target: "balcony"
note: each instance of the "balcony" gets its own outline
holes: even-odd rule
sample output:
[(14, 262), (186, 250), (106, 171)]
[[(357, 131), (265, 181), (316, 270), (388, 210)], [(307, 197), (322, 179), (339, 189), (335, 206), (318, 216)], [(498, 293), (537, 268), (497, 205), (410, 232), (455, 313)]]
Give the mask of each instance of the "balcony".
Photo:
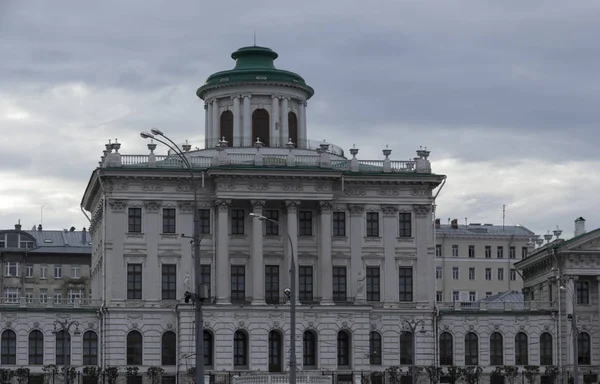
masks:
[(472, 311), (491, 311), (502, 312), (507, 311), (518, 312), (541, 311), (554, 311), (558, 309), (552, 302), (538, 302), (534, 301), (514, 302), (492, 302), (494, 301), (461, 302), (455, 301), (457, 302), (438, 302), (436, 305), (441, 312), (454, 311), (459, 311), (463, 312)]
[(87, 298), (81, 299), (55, 299), (50, 297), (46, 299), (38, 298), (27, 298), (23, 297), (17, 298), (8, 298), (4, 297), (0, 299), (0, 308), (35, 308), (39, 309), (46, 308), (82, 308), (91, 309), (100, 307), (102, 303), (102, 299), (91, 299)]

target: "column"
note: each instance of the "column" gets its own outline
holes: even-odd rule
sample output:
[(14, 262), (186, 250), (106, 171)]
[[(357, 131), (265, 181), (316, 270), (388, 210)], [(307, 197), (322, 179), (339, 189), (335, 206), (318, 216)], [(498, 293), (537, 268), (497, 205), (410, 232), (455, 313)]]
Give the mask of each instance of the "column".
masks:
[[(575, 285), (575, 280), (578, 278), (574, 276), (564, 276), (566, 280), (565, 285), (565, 300), (566, 314), (571, 316), (574, 312), (574, 303), (576, 298)], [(573, 349), (574, 347), (572, 329), (572, 320), (568, 320), (565, 315), (562, 319), (566, 319), (565, 323), (566, 327), (565, 332), (563, 333), (566, 337), (567, 343), (567, 359), (568, 365), (573, 366), (574, 362)]]
[(219, 100), (213, 100), (212, 129), (213, 135), (212, 133), (213, 139), (213, 147), (218, 145), (218, 143), (221, 139), (220, 132), (220, 117), (218, 101)]
[(320, 250), (319, 255), (320, 265), (320, 269), (319, 273), (321, 282), (320, 286), (321, 292), (321, 305), (326, 305), (333, 304), (332, 267), (331, 242), (332, 236), (332, 206), (330, 201), (322, 201), (320, 204), (320, 233), (319, 240)]
[(242, 117), (243, 125), (242, 133), (243, 139), (242, 139), (244, 147), (251, 147), (253, 142), (254, 142), (254, 138), (252, 138), (252, 127), (251, 104), (251, 95), (243, 95), (244, 100), (243, 101), (243, 113)]
[(350, 239), (350, 268), (347, 272), (349, 285), (348, 290), (348, 297), (357, 297), (357, 289), (358, 281), (364, 278), (363, 268), (362, 251), (364, 235), (363, 225), (364, 219), (364, 205), (360, 204), (349, 204), (348, 208), (350, 212), (350, 223), (349, 227), (350, 231), (349, 235)]
[[(398, 267), (396, 263), (396, 249), (398, 230), (397, 215), (398, 207), (391, 205), (382, 205), (383, 221), (382, 231), (384, 251), (384, 258), (383, 271), (380, 272), (384, 277), (383, 281), (385, 282), (384, 289), (383, 301), (390, 304), (397, 303), (399, 299), (398, 292)], [(414, 281), (420, 280), (415, 278)]]
[(210, 139), (209, 134), (210, 131), (209, 126), (209, 118), (208, 107), (208, 103), (205, 102), (204, 104), (205, 122), (205, 128), (204, 132), (205, 142), (205, 148), (208, 148), (208, 144)]
[[(597, 277), (598, 285), (597, 283), (598, 294), (598, 298), (600, 298), (600, 276)], [(599, 304), (598, 309), (599, 313), (598, 312), (599, 318), (600, 320), (600, 306)]]
[(433, 286), (430, 282), (435, 280), (434, 272), (435, 268), (434, 264), (435, 260), (433, 240), (434, 239), (431, 206), (430, 204), (413, 204), (414, 218), (414, 226), (413, 233), (417, 250), (416, 268), (413, 268), (413, 299), (415, 302), (426, 303), (433, 306), (435, 303), (435, 292)]
[(243, 135), (241, 131), (241, 127), (240, 104), (240, 97), (241, 96), (237, 95), (233, 97), (233, 143), (230, 144), (236, 147), (242, 146), (242, 139)]
[[(265, 274), (263, 255), (263, 222), (257, 218), (252, 218), (252, 247), (251, 251), (252, 281), (252, 297), (253, 295), (252, 305), (265, 305), (265, 297), (264, 272)], [(265, 200), (251, 200), (252, 212), (257, 215), (263, 215), (263, 209), (265, 205)]]
[(287, 143), (289, 136), (288, 114), (289, 110), (289, 98), (283, 96), (280, 114), (281, 118), (281, 134), (283, 137), (285, 141), (285, 143)]
[(287, 283), (290, 284), (290, 274), (289, 274), (291, 263), (292, 252), (296, 262), (296, 298), (298, 302), (299, 287), (298, 270), (298, 229), (297, 208), (300, 204), (300, 201), (286, 201), (285, 203), (287, 210), (287, 232), (291, 238), (292, 248), (290, 251), (289, 241), (284, 238), (283, 240), (286, 244), (286, 251), (287, 249), (285, 260), (286, 269), (288, 273)]
[(305, 147), (307, 146), (307, 142), (306, 121), (306, 101), (301, 100), (299, 105), (298, 128), (298, 141)]
[(213, 104), (211, 101), (207, 101), (207, 124), (206, 133), (207, 141), (206, 148), (210, 148), (214, 147), (214, 143), (213, 145), (214, 140), (212, 128), (213, 122), (212, 117), (213, 119)]
[(271, 116), (271, 129), (270, 142), (273, 147), (277, 146), (281, 146), (280, 143), (280, 136), (281, 132), (280, 128), (279, 97), (274, 95), (270, 97), (272, 97)]
[(229, 304), (230, 284), (229, 247), (229, 229), (228, 225), (230, 200), (217, 200), (215, 203), (218, 217), (217, 220), (218, 229), (216, 234), (217, 236), (217, 246), (216, 269), (215, 275), (216, 283), (216, 294), (217, 304)]

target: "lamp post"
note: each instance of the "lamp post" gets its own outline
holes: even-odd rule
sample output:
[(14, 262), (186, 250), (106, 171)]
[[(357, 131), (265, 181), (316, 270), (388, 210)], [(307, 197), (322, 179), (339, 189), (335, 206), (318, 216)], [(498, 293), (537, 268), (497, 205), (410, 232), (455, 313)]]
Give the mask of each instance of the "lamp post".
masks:
[[(579, 384), (579, 373), (578, 350), (578, 338), (579, 332), (577, 322), (577, 315), (576, 310), (577, 300), (577, 296), (573, 289), (567, 289), (566, 280), (565, 276), (558, 274), (552, 278), (557, 281), (559, 289), (558, 296), (559, 302), (560, 304), (560, 291), (565, 291), (566, 295), (571, 295), (566, 297), (567, 300), (571, 300), (572, 312), (571, 314), (567, 314), (567, 319), (571, 320), (572, 351), (573, 365), (573, 384)], [(559, 303), (559, 317), (561, 309)]]
[[(64, 383), (67, 384), (69, 383), (68, 369), (70, 364), (70, 345), (69, 348), (68, 360), (67, 355), (66, 335), (71, 333), (69, 333), (71, 326), (75, 325), (75, 329), (74, 334), (79, 336), (80, 332), (78, 328), (79, 326), (79, 321), (73, 321), (63, 320), (65, 321), (55, 320), (54, 323), (54, 332), (56, 336), (59, 332), (64, 332), (62, 340), (63, 363), (64, 367)], [(60, 325), (60, 328), (56, 327)]]
[(416, 379), (417, 375), (416, 368), (417, 370), (416, 361), (416, 335), (417, 327), (421, 324), (421, 328), (418, 332), (422, 334), (426, 333), (424, 326), (424, 320), (420, 320), (416, 321), (413, 319), (409, 321), (405, 319), (401, 319), (401, 324), (402, 324), (409, 329), (412, 335), (412, 361), (411, 368), (412, 384), (416, 384)]
[[(185, 302), (188, 303), (191, 299), (195, 304), (195, 331), (196, 335), (195, 350), (195, 357), (196, 373), (195, 371), (196, 384), (204, 384), (204, 357), (203, 334), (203, 321), (202, 304), (207, 297), (206, 287), (201, 282), (201, 271), (200, 248), (201, 239), (198, 206), (197, 189), (197, 182), (193, 172), (192, 167), (188, 160), (184, 155), (180, 147), (176, 144), (160, 130), (153, 128), (150, 133), (145, 132), (141, 132), (140, 136), (145, 139), (153, 139), (163, 144), (173, 151), (181, 160), (190, 174), (194, 198), (193, 203), (194, 214), (193, 219), (193, 235), (192, 239), (194, 254), (194, 259), (196, 293), (185, 292)], [(158, 136), (164, 138), (167, 142), (156, 137)], [(181, 237), (186, 237), (183, 233)]]
[(249, 213), (250, 216), (262, 221), (269, 221), (279, 226), (288, 238), (290, 249), (290, 284), (289, 293), (290, 305), (290, 348), (289, 357), (290, 367), (289, 380), (290, 384), (296, 384), (296, 375), (297, 371), (296, 360), (296, 266), (292, 239), (288, 232), (282, 227), (278, 221), (253, 213)]

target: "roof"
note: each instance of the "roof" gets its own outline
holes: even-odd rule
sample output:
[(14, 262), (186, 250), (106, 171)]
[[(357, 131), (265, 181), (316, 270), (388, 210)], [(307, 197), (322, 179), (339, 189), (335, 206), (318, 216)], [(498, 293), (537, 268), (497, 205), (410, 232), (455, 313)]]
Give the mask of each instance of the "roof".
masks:
[(509, 291), (490, 296), (479, 301), (490, 302), (515, 302), (520, 303), (524, 302), (524, 296), (521, 292), (515, 291)]
[(436, 228), (437, 236), (472, 236), (476, 235), (483, 236), (487, 235), (492, 236), (514, 236), (533, 237), (537, 237), (534, 232), (520, 225), (508, 225), (478, 224), (460, 225), (456, 228), (452, 228), (452, 226), (447, 224), (441, 224), (439, 228)]
[[(47, 230), (24, 230), (10, 229), (8, 230), (0, 230), (0, 234), (9, 233), (18, 233), (25, 234), (29, 237), (32, 237), (35, 242), (34, 248), (28, 248), (27, 253), (50, 253), (73, 254), (91, 254), (91, 237), (88, 231)], [(1, 250), (23, 251), (25, 248), (6, 247)]]
[(306, 84), (305, 80), (299, 75), (293, 72), (277, 69), (274, 65), (274, 61), (279, 55), (268, 47), (250, 46), (248, 47), (243, 47), (232, 53), (231, 57), (237, 62), (233, 69), (218, 72), (209, 76), (204, 85), (199, 88), (196, 93), (199, 98), (204, 99), (204, 95), (207, 90), (219, 87), (242, 83), (286, 83), (302, 89), (307, 93), (307, 98), (311, 98), (314, 93), (314, 89)]

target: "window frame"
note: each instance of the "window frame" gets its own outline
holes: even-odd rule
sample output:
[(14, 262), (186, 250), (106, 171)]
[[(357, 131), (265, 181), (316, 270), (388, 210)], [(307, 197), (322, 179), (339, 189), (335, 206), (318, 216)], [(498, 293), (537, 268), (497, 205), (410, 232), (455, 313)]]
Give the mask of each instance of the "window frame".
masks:
[(1, 333), (0, 340), (0, 363), (2, 366), (7, 365), (16, 365), (17, 357), (17, 336), (15, 331), (11, 329), (6, 329)]
[(412, 214), (409, 212), (399, 212), (398, 224), (399, 230), (398, 237), (403, 238), (412, 238)]
[(450, 366), (454, 365), (453, 356), (454, 356), (453, 351), (453, 340), (454, 338), (451, 333), (445, 331), (440, 334), (438, 343), (439, 351), (439, 365), (444, 366)]
[(475, 258), (475, 246), (473, 245), (469, 245), (468, 248), (468, 258)]
[(298, 236), (313, 236), (313, 212), (309, 210), (298, 210)]
[(248, 368), (248, 336), (246, 332), (238, 329), (234, 333), (234, 338), (233, 342), (234, 346), (233, 351), (233, 362), (234, 368), (243, 369)]
[(501, 333), (496, 331), (490, 335), (490, 365), (500, 366), (504, 366), (504, 338)]
[(369, 335), (369, 357), (370, 365), (374, 365), (378, 366), (382, 365), (382, 337), (380, 333), (376, 331), (371, 331)]
[(579, 281), (579, 280), (575, 282), (576, 300), (577, 305), (589, 305), (590, 303), (590, 295), (589, 282), (585, 281)]
[(230, 272), (231, 283), (230, 290), (230, 297), (232, 303), (242, 303), (246, 301), (246, 266), (238, 264), (236, 265), (231, 265)]
[[(317, 349), (318, 341), (316, 333), (312, 330), (305, 330), (303, 334), (303, 366), (306, 370), (307, 367), (313, 369), (317, 368)], [(307, 335), (311, 335), (308, 338)]]
[(176, 234), (176, 222), (177, 216), (175, 208), (162, 208), (162, 234)]
[(540, 348), (540, 366), (552, 366), (553, 362), (554, 346), (553, 347), (554, 341), (552, 335), (548, 332), (544, 332), (539, 336)]
[(268, 304), (280, 304), (280, 270), (279, 265), (265, 265), (264, 275), (265, 289), (265, 302)]
[(139, 207), (128, 207), (128, 233), (142, 233), (142, 209)]
[(210, 209), (202, 208), (203, 209), (198, 209), (198, 219), (200, 227), (200, 234), (203, 235), (207, 235), (211, 234), (211, 211)]
[(28, 335), (28, 365), (37, 365), (39, 366), (44, 365), (44, 336), (43, 332), (38, 329), (33, 329)]
[(83, 334), (82, 341), (82, 358), (84, 366), (98, 366), (98, 336), (96, 332), (92, 331), (87, 331)]
[(466, 334), (464, 338), (464, 366), (475, 366), (479, 365), (479, 338), (477, 334), (471, 331)]
[(413, 365), (414, 355), (413, 347), (414, 345), (414, 336), (413, 332), (407, 331), (401, 331), (400, 336), (400, 365)]
[(366, 215), (366, 237), (369, 237), (376, 238), (380, 237), (379, 218), (379, 212), (367, 212)]
[(403, 266), (398, 268), (399, 286), (399, 302), (414, 302), (414, 274), (413, 267), (405, 267)]
[(346, 237), (346, 211), (333, 211), (332, 214), (332, 237)]
[(161, 264), (161, 300), (177, 300), (177, 264)]
[(279, 222), (279, 210), (273, 209), (266, 209), (265, 212), (265, 216), (268, 220), (265, 220), (265, 236), (279, 236), (280, 234), (279, 224), (274, 222), (269, 220), (274, 220), (274, 221)]
[(515, 336), (515, 345), (514, 349), (515, 357), (515, 366), (525, 366), (529, 365), (529, 354), (528, 335), (523, 332), (518, 332)]
[(230, 230), (232, 235), (245, 235), (245, 223), (246, 219), (245, 214), (245, 209), (236, 208), (231, 210), (230, 214), (231, 226)]
[(144, 344), (143, 340), (143, 336), (140, 332), (136, 330), (132, 330), (127, 334), (126, 339), (126, 364), (129, 366), (138, 366), (143, 365), (143, 348)]
[(332, 269), (333, 298), (332, 298), (334, 302), (347, 302), (348, 298), (347, 293), (347, 270), (346, 266), (333, 266)]
[(302, 303), (309, 303), (313, 302), (314, 298), (314, 288), (313, 265), (299, 265), (299, 301)]
[(177, 366), (177, 335), (172, 331), (165, 331), (161, 336), (161, 365), (166, 366)]
[(141, 300), (143, 297), (143, 265), (140, 263), (127, 263), (127, 300)]
[(352, 349), (352, 341), (350, 333), (346, 330), (340, 330), (337, 334), (337, 364), (338, 368), (350, 368), (352, 359), (351, 353)]
[(366, 266), (366, 300), (369, 302), (381, 302), (381, 271), (379, 266)]
[[(62, 330), (55, 333), (55, 361), (57, 365), (71, 365), (71, 337), (70, 333), (65, 331), (66, 330)], [(65, 347), (63, 350), (63, 342)]]

